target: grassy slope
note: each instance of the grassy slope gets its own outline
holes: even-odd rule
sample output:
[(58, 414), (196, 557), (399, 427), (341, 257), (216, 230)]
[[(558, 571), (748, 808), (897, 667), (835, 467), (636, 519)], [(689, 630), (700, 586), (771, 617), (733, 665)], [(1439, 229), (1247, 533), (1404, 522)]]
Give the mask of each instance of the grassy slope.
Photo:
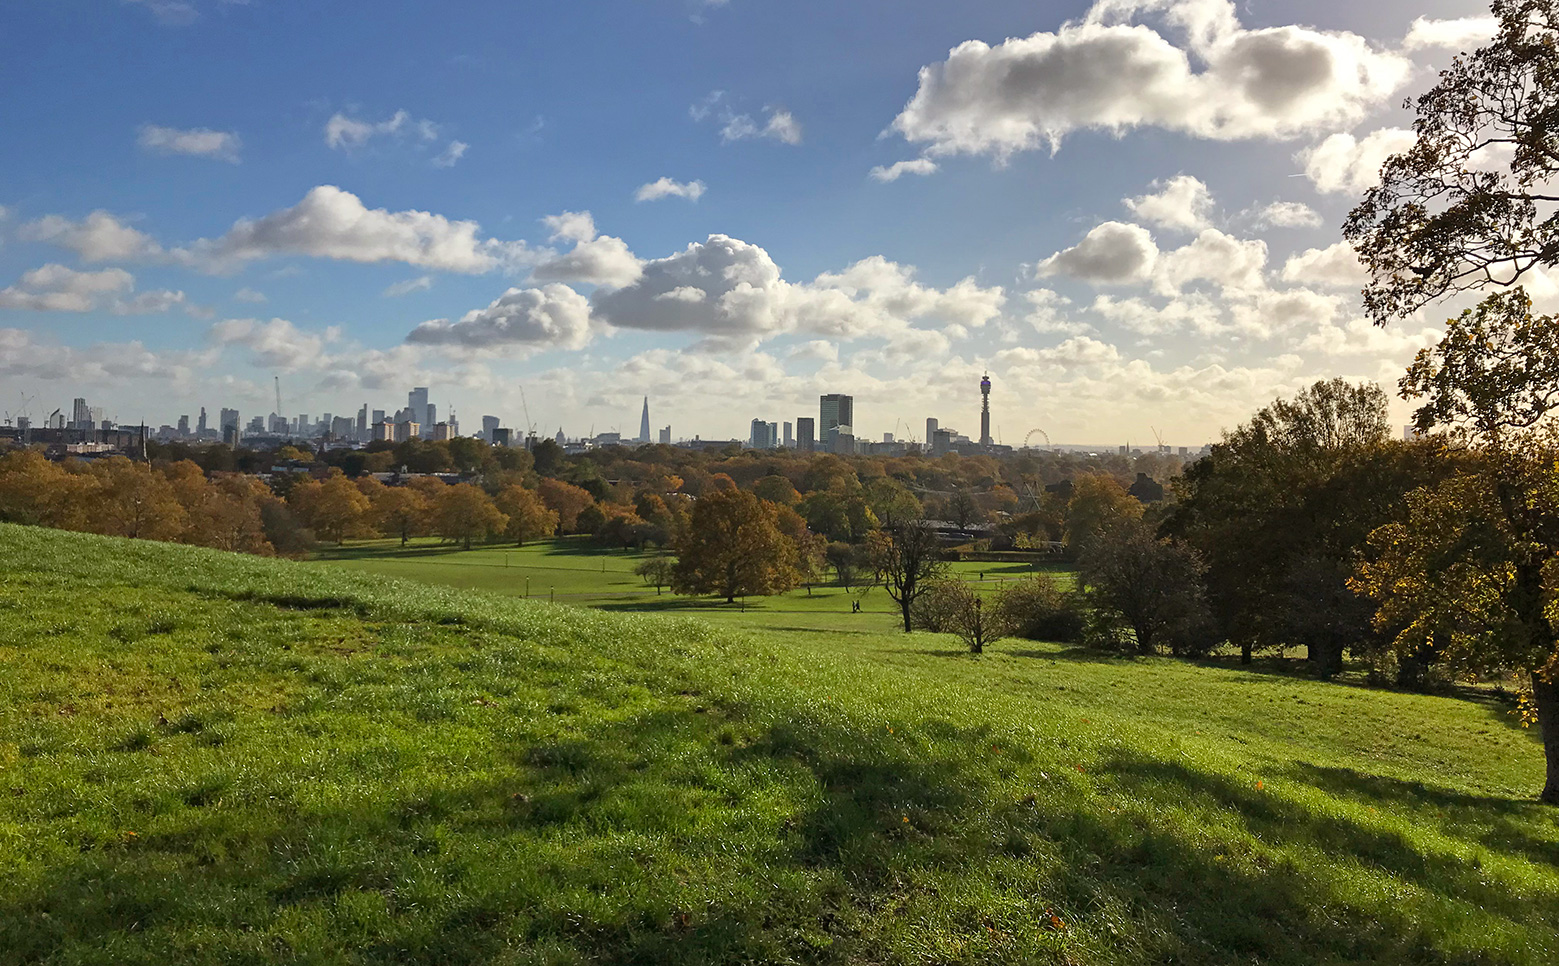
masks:
[(1212, 963), (1279, 962), (1552, 963), (1559, 960), (1559, 821), (1528, 800), (1541, 754), (1501, 709), (1159, 661), (1111, 661), (1030, 644), (973, 660), (933, 636), (740, 634), (697, 623), (590, 612), (198, 550), (0, 526), (0, 962), (935, 962)]

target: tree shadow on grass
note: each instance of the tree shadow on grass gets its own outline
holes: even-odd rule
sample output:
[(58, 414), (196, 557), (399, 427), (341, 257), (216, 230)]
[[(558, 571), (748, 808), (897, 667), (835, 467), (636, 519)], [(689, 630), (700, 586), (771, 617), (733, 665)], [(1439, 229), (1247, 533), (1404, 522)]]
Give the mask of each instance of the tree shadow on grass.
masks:
[[(365, 963), (475, 964), (520, 949), (537, 961), (619, 963), (1038, 961), (1149, 963), (1522, 962), (1497, 950), (1453, 948), (1457, 932), (1414, 919), (1387, 888), (1368, 906), (1331, 889), (1328, 864), (1302, 868), (1276, 848), (1334, 857), (1481, 910), (1508, 931), (1559, 920), (1559, 897), (1512, 890), (1456, 856), (1426, 852), (1393, 832), (1314, 812), (1245, 783), (1176, 762), (1118, 753), (1087, 777), (1057, 776), (1056, 748), (996, 738), (990, 725), (926, 719), (905, 727), (930, 738), (863, 733), (824, 709), (754, 712), (691, 686), (655, 708), (616, 720), (570, 718), (551, 735), (497, 750), (461, 780), (354, 791), (336, 804), (303, 810), (289, 799), (187, 809), (161, 831), (118, 842), (86, 844), (36, 878), (0, 896), (0, 950), (14, 963), (79, 960), (160, 963), (350, 959)], [(1340, 796), (1407, 801), (1402, 787), (1364, 783), (1336, 769), (1301, 773)]]

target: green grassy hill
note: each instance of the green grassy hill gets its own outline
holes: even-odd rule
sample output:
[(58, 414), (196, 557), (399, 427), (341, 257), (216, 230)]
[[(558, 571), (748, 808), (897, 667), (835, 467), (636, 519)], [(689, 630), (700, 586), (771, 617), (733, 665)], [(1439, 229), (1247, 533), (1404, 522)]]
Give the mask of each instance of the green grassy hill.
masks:
[(1540, 779), (1541, 751), (1502, 706), (1396, 694), (1161, 660), (1119, 660), (1026, 642), (974, 659), (934, 635), (760, 633), (668, 618), (608, 614), (347, 572), (162, 545), (0, 525), (0, 963), (1127, 963), (1559, 963), (1559, 818), (1529, 799)]

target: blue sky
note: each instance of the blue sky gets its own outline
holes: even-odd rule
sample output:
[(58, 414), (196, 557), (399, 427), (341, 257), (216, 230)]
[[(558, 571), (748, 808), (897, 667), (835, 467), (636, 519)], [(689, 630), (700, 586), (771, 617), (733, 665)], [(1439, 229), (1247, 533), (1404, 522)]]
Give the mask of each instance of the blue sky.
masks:
[(522, 426), (521, 385), (539, 429), (636, 429), (641, 395), (678, 436), (745, 437), (748, 421), (812, 414), (819, 392), (854, 392), (860, 433), (901, 432), (931, 416), (967, 431), (977, 426), (977, 376), (989, 368), (1005, 442), (1038, 426), (1059, 442), (1144, 441), (1155, 426), (1174, 444), (1200, 445), (1277, 394), (1333, 374), (1393, 382), (1442, 312), (1381, 332), (1359, 321), (1356, 271), (1336, 229), (1381, 158), (1404, 143), (1402, 97), (1425, 89), (1455, 50), (1476, 45), (1487, 9), (1468, 2), (1346, 3), (1100, 0), (1099, 4), (642, 0), (569, 4), (321, 4), (282, 0), (40, 0), (10, 5), (0, 47), (0, 409), (36, 392), (35, 417), (82, 394), (122, 421), (168, 422), (203, 405), (268, 413), (273, 375), (281, 377), (288, 413), (398, 407), (412, 385), (424, 385), (471, 430), (485, 412)]

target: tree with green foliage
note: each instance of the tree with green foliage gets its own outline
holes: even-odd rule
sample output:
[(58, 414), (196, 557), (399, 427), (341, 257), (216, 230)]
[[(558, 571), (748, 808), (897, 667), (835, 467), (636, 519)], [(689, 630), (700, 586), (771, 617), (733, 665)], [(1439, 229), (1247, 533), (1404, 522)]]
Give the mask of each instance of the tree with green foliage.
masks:
[[(1106, 636), (1143, 654), (1153, 654), (1161, 647), (1180, 657), (1204, 654), (1214, 643), (1202, 580), (1203, 564), (1195, 551), (1183, 544), (1158, 537), (1148, 522), (1138, 519), (1121, 521), (1095, 536), (1079, 562), (1079, 575), (1086, 581), (1088, 598)], [(1123, 641), (1120, 632), (1127, 632), (1130, 638)]]
[(986, 647), (1011, 635), (1017, 628), (1011, 612), (1004, 606), (999, 592), (988, 597), (974, 590), (966, 581), (955, 579), (937, 579), (929, 583), (915, 606), (916, 622), (927, 629), (954, 634), (962, 640), (971, 654), (982, 654)]
[(937, 532), (923, 520), (911, 520), (874, 532), (869, 538), (868, 551), (871, 568), (890, 596), (900, 607), (904, 631), (913, 630), (911, 611), (916, 601), (947, 568)]
[(1139, 519), (1144, 511), (1141, 502), (1132, 497), (1120, 483), (1112, 477), (1099, 474), (1082, 475), (1074, 480), (1071, 494), (1067, 503), (1063, 539), (1074, 555), (1080, 556), (1088, 551), (1093, 541), (1106, 531), (1120, 522)]
[(1559, 433), (1549, 417), (1559, 409), (1559, 316), (1531, 316), (1529, 299), (1519, 290), (1491, 297), (1447, 323), (1447, 334), (1436, 347), (1421, 351), (1400, 384), (1405, 397), (1425, 400), (1414, 416), (1420, 430), (1446, 427), (1469, 448), (1469, 467), (1438, 484), (1418, 489), (1410, 498), (1409, 519), (1380, 528), (1370, 537), (1375, 556), (1360, 567), (1357, 586), (1380, 602), (1379, 625), (1400, 629), (1393, 642), (1401, 655), (1430, 649), (1459, 671), (1515, 670), (1527, 676), (1547, 760), (1547, 778), (1541, 800), (1559, 805), (1559, 545)]
[(661, 595), (662, 588), (672, 583), (675, 563), (670, 557), (664, 554), (658, 554), (639, 563), (634, 569), (634, 573), (644, 579), (646, 584), (654, 586), (657, 592), (657, 596)]
[(678, 546), (672, 588), (681, 594), (714, 594), (734, 603), (736, 596), (771, 595), (794, 588), (799, 578), (795, 565), (796, 549), (778, 526), (777, 508), (748, 492), (732, 488), (708, 492), (694, 503), (689, 525)]

